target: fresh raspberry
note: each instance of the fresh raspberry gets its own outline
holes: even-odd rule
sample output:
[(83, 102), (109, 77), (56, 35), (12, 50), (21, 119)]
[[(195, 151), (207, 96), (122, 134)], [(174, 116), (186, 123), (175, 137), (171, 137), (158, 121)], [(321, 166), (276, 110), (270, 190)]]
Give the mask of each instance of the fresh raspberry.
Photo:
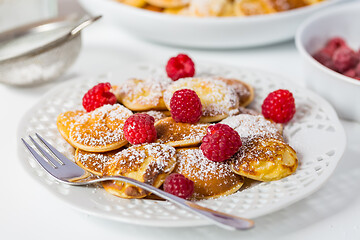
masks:
[(356, 75), (356, 77), (359, 77), (360, 79), (360, 61), (355, 68), (354, 71)]
[(294, 98), (291, 92), (287, 90), (281, 89), (275, 91), (270, 93), (265, 99), (262, 105), (262, 113), (264, 117), (272, 120), (278, 123), (285, 123), (291, 120), (293, 117), (296, 111)]
[(356, 53), (356, 57), (360, 63), (360, 48)]
[(336, 69), (333, 62), (332, 58), (332, 54), (326, 49), (321, 49), (313, 55), (314, 59), (316, 60), (323, 65), (331, 69), (336, 71)]
[(174, 81), (175, 81), (181, 78), (189, 77), (193, 77), (195, 73), (195, 70), (194, 63), (191, 58), (184, 54), (180, 54), (175, 57), (170, 58), (167, 63), (166, 68), (167, 75)]
[(327, 42), (324, 48), (325, 49), (332, 55), (334, 54), (335, 50), (336, 50), (341, 47), (346, 46), (347, 46), (345, 40), (339, 37), (333, 37)]
[(184, 199), (190, 198), (193, 193), (194, 189), (194, 182), (181, 174), (177, 173), (172, 173), (166, 178), (164, 183), (163, 185), (164, 191)]
[(197, 123), (202, 115), (202, 105), (200, 99), (196, 93), (196, 92), (190, 89), (182, 89), (175, 92), (174, 93), (170, 101), (170, 110), (172, 118), (177, 122), (192, 123)]
[(351, 68), (355, 67), (358, 61), (355, 53), (353, 50), (346, 46), (342, 46), (336, 50), (335, 51), (332, 58), (333, 61), (336, 69), (341, 73), (343, 73)]
[(116, 104), (117, 100), (114, 94), (110, 92), (111, 87), (111, 83), (99, 83), (89, 90), (88, 91), (83, 97), (82, 102), (83, 106), (87, 112), (89, 112), (95, 110), (95, 109), (107, 104), (112, 104), (110, 105)]
[(155, 121), (153, 117), (147, 114), (142, 113), (138, 113), (131, 116), (126, 120), (123, 128), (125, 139), (131, 143), (131, 144), (136, 145), (134, 144), (150, 143), (155, 141), (157, 137), (157, 133), (154, 124)]
[(239, 134), (234, 129), (227, 125), (219, 123), (215, 125), (209, 126), (207, 130), (207, 134), (203, 137), (201, 146), (200, 147), (205, 157), (206, 157), (210, 160), (217, 162), (221, 162), (228, 159), (238, 151), (242, 144)]
[(356, 77), (356, 74), (355, 69), (351, 69), (347, 70), (345, 73), (344, 71), (344, 75), (352, 78)]

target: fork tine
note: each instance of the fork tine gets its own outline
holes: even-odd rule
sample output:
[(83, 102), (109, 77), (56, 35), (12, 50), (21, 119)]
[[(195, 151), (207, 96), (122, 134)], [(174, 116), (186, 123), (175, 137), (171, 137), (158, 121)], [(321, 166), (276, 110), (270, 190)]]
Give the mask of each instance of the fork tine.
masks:
[(52, 176), (55, 169), (41, 156), (22, 138), (21, 139), (22, 141), (31, 154), (42, 167), (48, 172), (49, 172)]
[(32, 141), (35, 146), (43, 156), (47, 159), (49, 164), (52, 165), (53, 165), (53, 167), (57, 168), (61, 166), (61, 164), (55, 159), (43, 148), (30, 136), (29, 137), (31, 141)]
[(63, 163), (65, 164), (74, 165), (75, 163), (70, 160), (65, 156), (61, 153), (49, 143), (37, 133), (34, 134), (41, 140), (41, 141), (49, 150), (51, 152)]

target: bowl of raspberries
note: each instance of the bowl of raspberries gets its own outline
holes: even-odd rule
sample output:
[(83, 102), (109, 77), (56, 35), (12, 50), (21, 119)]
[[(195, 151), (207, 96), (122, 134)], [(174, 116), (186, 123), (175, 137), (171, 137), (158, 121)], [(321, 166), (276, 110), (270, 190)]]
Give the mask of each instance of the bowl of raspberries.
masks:
[(360, 29), (357, 24), (360, 22), (360, 2), (343, 4), (341, 7), (331, 8), (319, 14), (308, 19), (298, 30), (296, 36), (296, 46), (301, 55), (304, 69), (304, 77), (307, 87), (317, 92), (327, 99), (335, 108), (340, 117), (344, 119), (360, 122), (360, 109), (357, 105), (360, 101)]

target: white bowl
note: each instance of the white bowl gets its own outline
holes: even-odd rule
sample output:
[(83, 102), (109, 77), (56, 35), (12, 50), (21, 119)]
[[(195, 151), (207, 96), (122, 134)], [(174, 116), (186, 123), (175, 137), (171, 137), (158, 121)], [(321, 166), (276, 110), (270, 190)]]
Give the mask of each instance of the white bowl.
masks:
[(360, 108), (358, 105), (360, 102), (360, 81), (343, 75), (327, 68), (315, 60), (311, 55), (324, 46), (327, 40), (332, 37), (339, 36), (345, 39), (352, 48), (357, 50), (360, 45), (360, 27), (358, 26), (360, 22), (360, 2), (355, 2), (331, 8), (309, 19), (301, 25), (296, 34), (296, 46), (302, 57), (304, 69), (305, 80), (307, 87), (319, 93), (333, 105), (341, 118), (360, 122)]
[(328, 0), (314, 5), (274, 14), (248, 17), (199, 18), (164, 14), (141, 9), (128, 6), (112, 0), (80, 0), (80, 2), (85, 9), (94, 15), (100, 14), (104, 15), (104, 20), (109, 20), (114, 24), (141, 38), (164, 44), (196, 48), (222, 48), (249, 47), (270, 44), (291, 39), (295, 36), (296, 29), (305, 18), (317, 11), (342, 0)]

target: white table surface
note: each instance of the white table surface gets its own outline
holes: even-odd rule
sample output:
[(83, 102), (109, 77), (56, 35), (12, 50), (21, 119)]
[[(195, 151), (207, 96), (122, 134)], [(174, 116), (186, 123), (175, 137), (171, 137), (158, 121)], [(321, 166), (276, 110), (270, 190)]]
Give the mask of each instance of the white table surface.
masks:
[[(50, 89), (60, 81), (30, 88), (15, 88), (0, 84), (0, 132), (1, 166), (0, 182), (2, 183), (0, 199), (0, 239), (130, 239), (273, 239), (337, 239), (360, 239), (360, 123), (342, 121), (347, 135), (347, 145), (345, 153), (334, 173), (321, 189), (307, 198), (275, 213), (255, 219), (256, 228), (245, 232), (236, 232), (226, 231), (213, 226), (186, 228), (155, 228), (121, 223), (95, 217), (73, 209), (52, 195), (44, 188), (32, 179), (19, 163), (16, 134), (18, 124), (24, 113)], [(301, 63), (293, 41), (255, 49), (216, 51), (195, 50), (161, 46), (139, 40), (107, 24), (105, 19), (86, 29), (83, 35), (83, 48), (80, 56), (73, 67), (60, 80), (65, 81), (79, 75), (96, 75), (108, 72), (119, 72), (124, 64), (147, 61), (165, 63), (169, 57), (184, 51), (197, 61), (206, 60), (241, 66), (249, 66), (287, 75), (289, 80), (303, 85)]]

